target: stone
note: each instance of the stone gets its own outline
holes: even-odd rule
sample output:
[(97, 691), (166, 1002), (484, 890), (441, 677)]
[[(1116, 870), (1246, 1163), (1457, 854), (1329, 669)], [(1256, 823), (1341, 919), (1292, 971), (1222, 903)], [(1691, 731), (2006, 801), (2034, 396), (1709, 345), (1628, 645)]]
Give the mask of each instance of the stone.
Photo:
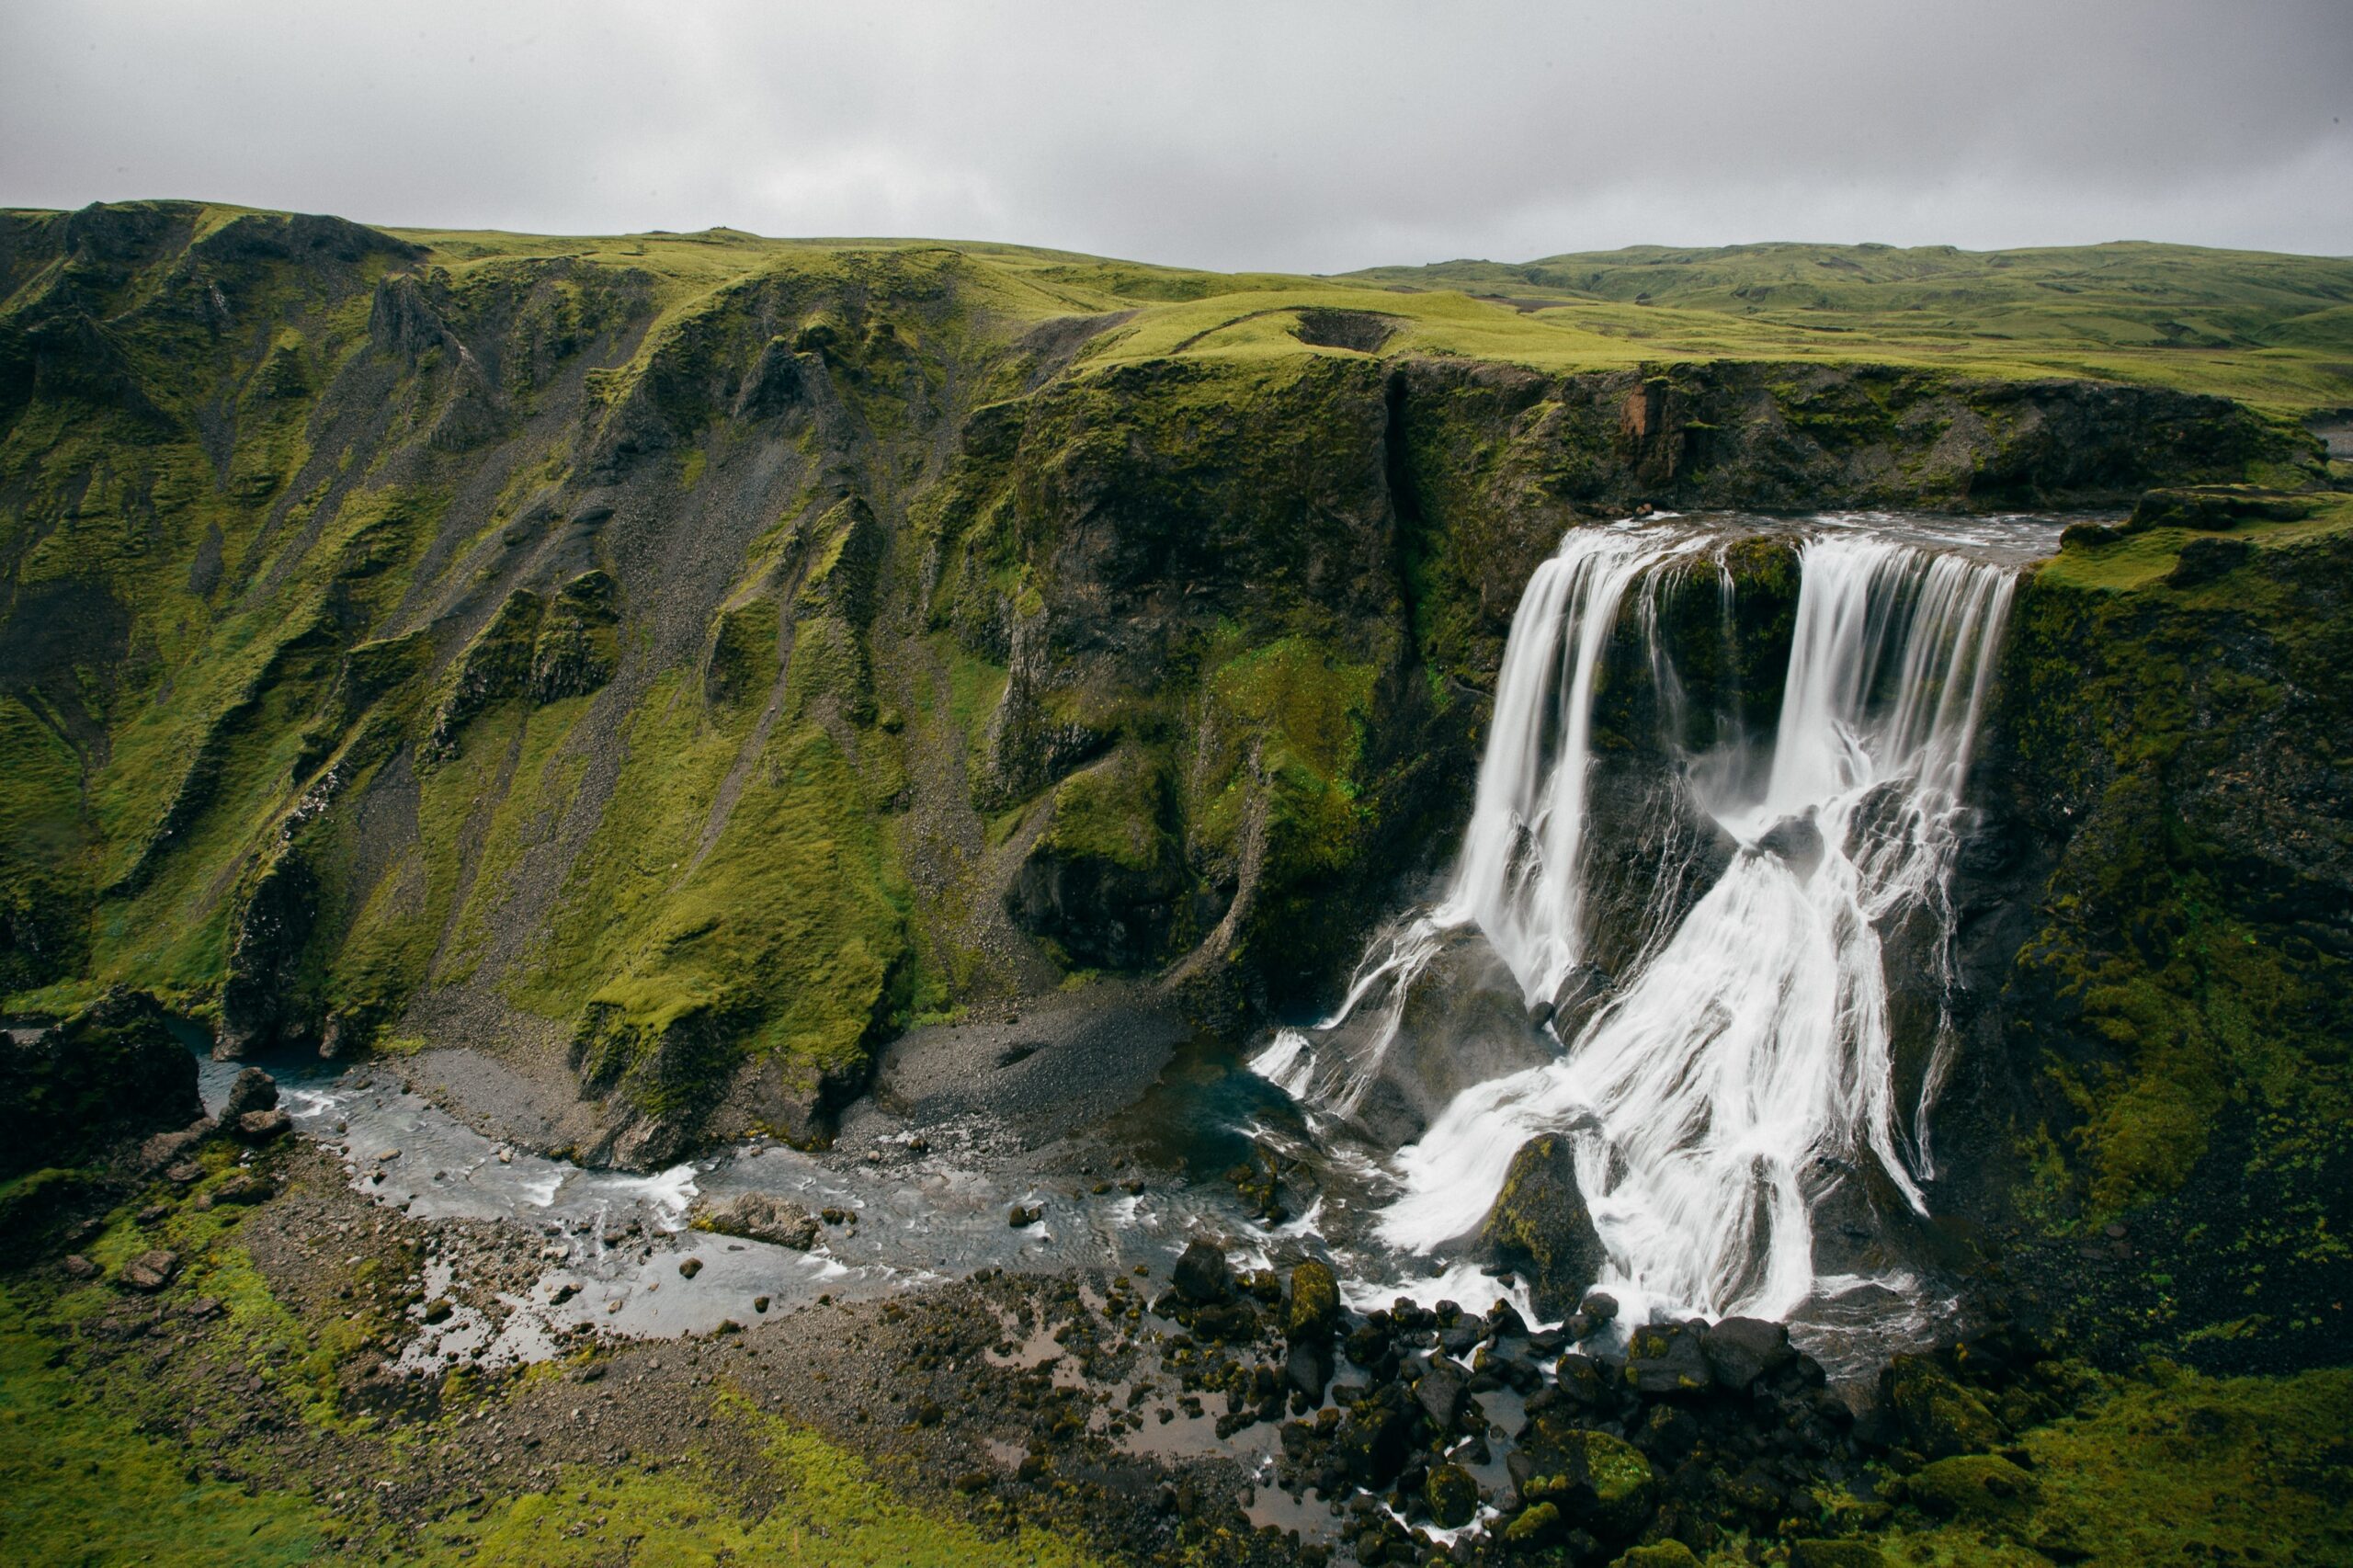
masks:
[(286, 1135), (293, 1130), (290, 1114), (284, 1108), (273, 1108), (267, 1109), (249, 1111), (236, 1118), (231, 1124), (234, 1136), (241, 1142), (258, 1146)]
[(696, 1228), (807, 1252), (814, 1245), (820, 1233), (819, 1220), (805, 1208), (793, 1200), (765, 1193), (745, 1191), (695, 1215)]
[(1905, 1479), (1903, 1497), (1933, 1517), (1990, 1523), (2021, 1517), (2031, 1510), (2040, 1496), (2039, 1484), (2030, 1474), (2005, 1459), (1994, 1455), (1967, 1454), (1935, 1460)]
[(1602, 1432), (1579, 1429), (1550, 1412), (1531, 1422), (1521, 1439), (1522, 1445), (1507, 1461), (1523, 1502), (1551, 1501), (1598, 1536), (1615, 1540), (1632, 1538), (1649, 1517), (1656, 1494), (1656, 1478), (1649, 1460), (1629, 1443)]
[[(1335, 1437), (1334, 1450), (1357, 1485), (1377, 1490), (1387, 1486), (1404, 1469), (1411, 1449), (1409, 1418), (1393, 1398), (1377, 1397), (1362, 1402), (1341, 1424)], [(1385, 1395), (1395, 1394), (1393, 1386), (1381, 1392)]]
[(1631, 1548), (1619, 1559), (1612, 1568), (1700, 1568), (1700, 1562), (1687, 1545), (1678, 1540), (1669, 1540), (1647, 1545)]
[(1779, 1369), (1796, 1358), (1785, 1325), (1751, 1318), (1733, 1317), (1721, 1320), (1702, 1333), (1699, 1345), (1717, 1382), (1733, 1392), (1748, 1389), (1760, 1378)]
[[(1015, 1229), (1022, 1229), (1040, 1223), (1043, 1218), (1043, 1210), (1041, 1206), (1024, 1206), (1017, 1204), (1009, 1210), (1007, 1221), (1008, 1226)], [(842, 1222), (828, 1219), (826, 1223), (837, 1223)]]
[(1454, 1528), (1469, 1523), (1475, 1517), (1480, 1500), (1476, 1482), (1461, 1466), (1449, 1462), (1432, 1466), (1423, 1482), (1422, 1492), (1433, 1519), (1442, 1528)]
[(1526, 1142), (1515, 1155), (1502, 1187), (1479, 1233), (1481, 1241), (1502, 1262), (1526, 1278), (1534, 1307), (1546, 1320), (1566, 1317), (1607, 1266), (1607, 1254), (1576, 1179), (1573, 1142), (1565, 1135), (1545, 1134)]
[(1644, 1395), (1688, 1394), (1704, 1392), (1713, 1381), (1713, 1373), (1698, 1336), (1683, 1324), (1651, 1324), (1636, 1329), (1630, 1337), (1625, 1379), (1637, 1392)]
[(0, 1178), (45, 1166), (75, 1166), (116, 1140), (147, 1137), (163, 1130), (183, 1128), (202, 1117), (195, 1059), (170, 1032), (169, 1019), (157, 1001), (142, 993), (118, 988), (92, 1006), (38, 1033), (0, 1035)]
[(276, 1195), (276, 1187), (267, 1178), (250, 1172), (240, 1172), (231, 1176), (210, 1195), (216, 1204), (252, 1205), (266, 1201)]
[(1197, 1237), (1188, 1243), (1171, 1274), (1177, 1293), (1189, 1302), (1207, 1303), (1223, 1301), (1232, 1293), (1231, 1271), (1222, 1251), (1208, 1240)]
[(1563, 1518), (1558, 1506), (1544, 1500), (1524, 1508), (1504, 1528), (1503, 1540), (1507, 1551), (1525, 1552), (1540, 1550), (1563, 1534)]
[(1307, 1339), (1292, 1341), (1285, 1361), (1285, 1381), (1288, 1386), (1298, 1391), (1313, 1402), (1320, 1403), (1335, 1369), (1335, 1356), (1329, 1337), (1322, 1340)]
[(1298, 1265), (1291, 1272), (1284, 1327), (1286, 1338), (1295, 1343), (1313, 1339), (1330, 1340), (1340, 1320), (1336, 1279), (1332, 1270), (1323, 1263), (1311, 1260)]
[(1415, 1385), (1415, 1398), (1427, 1419), (1443, 1434), (1455, 1431), (1472, 1403), (1468, 1374), (1460, 1367), (1441, 1357), (1433, 1358)]
[(1576, 1311), (1595, 1327), (1604, 1326), (1616, 1320), (1619, 1311), (1619, 1303), (1614, 1296), (1603, 1291), (1590, 1291), (1583, 1297)]
[(139, 1255), (123, 1265), (119, 1277), (123, 1285), (143, 1293), (153, 1293), (166, 1288), (177, 1275), (179, 1264), (176, 1255), (167, 1250), (154, 1249)]
[(681, 1277), (689, 1280), (693, 1278), (702, 1270), (703, 1265), (699, 1257), (688, 1256), (678, 1263), (677, 1270)]
[(70, 1278), (79, 1280), (85, 1280), (96, 1277), (99, 1269), (87, 1257), (78, 1254), (73, 1254), (64, 1257), (62, 1266), (64, 1271)]
[(1882, 1403), (1893, 1410), (1911, 1449), (1931, 1460), (1987, 1451), (2008, 1440), (2008, 1431), (1972, 1392), (1957, 1382), (1932, 1358), (1911, 1355), (1897, 1356), (1881, 1374)]
[(249, 1066), (241, 1070), (233, 1082), (220, 1118), (222, 1122), (234, 1122), (249, 1112), (268, 1110), (278, 1107), (278, 1088), (273, 1076), (259, 1067)]

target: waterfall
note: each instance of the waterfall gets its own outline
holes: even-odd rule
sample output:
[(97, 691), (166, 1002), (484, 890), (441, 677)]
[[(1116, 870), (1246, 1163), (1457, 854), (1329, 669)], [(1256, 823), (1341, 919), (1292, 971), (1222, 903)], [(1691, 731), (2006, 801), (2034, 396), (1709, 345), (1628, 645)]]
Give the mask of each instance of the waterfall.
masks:
[[(1817, 1292), (1812, 1211), (1845, 1171), (1871, 1161), (1893, 1200), (1925, 1212), (1915, 1174), (1899, 1151), (1884, 936), (1904, 919), (1930, 922), (1932, 984), (1951, 984), (1946, 893), (1969, 761), (2015, 579), (2006, 567), (1869, 535), (1824, 533), (1804, 540), (1790, 656), (1768, 768), (1691, 766), (1678, 787), (1737, 846), (1714, 884), (1627, 970), (1551, 1061), (1462, 1090), (1392, 1162), (1403, 1189), (1377, 1221), (1391, 1245), (1427, 1252), (1475, 1228), (1496, 1197), (1515, 1153), (1530, 1136), (1557, 1131), (1571, 1139), (1579, 1183), (1609, 1259), (1607, 1284), (1635, 1302), (1704, 1313), (1789, 1316)], [(1318, 1031), (1286, 1031), (1256, 1065), (1311, 1105), (1345, 1114), (1379, 1070), (1412, 985), (1447, 932), (1475, 924), (1534, 1005), (1558, 995), (1584, 959), (1596, 666), (1631, 607), (1658, 681), (1673, 679), (1653, 612), (1656, 585), (1706, 562), (1706, 533), (1654, 525), (1576, 530), (1532, 578), (1512, 626), (1472, 817), (1444, 896), (1377, 940), (1325, 1034), (1363, 1006), (1386, 1008), (1383, 1023), (1350, 1051), (1320, 1051)]]

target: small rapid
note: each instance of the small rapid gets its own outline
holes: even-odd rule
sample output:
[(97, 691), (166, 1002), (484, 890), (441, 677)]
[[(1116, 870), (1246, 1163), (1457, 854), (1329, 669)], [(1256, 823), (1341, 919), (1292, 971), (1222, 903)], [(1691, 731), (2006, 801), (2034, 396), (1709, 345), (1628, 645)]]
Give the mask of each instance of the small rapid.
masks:
[[(1699, 573), (1716, 573), (1728, 614), (1735, 592), (1718, 529), (1673, 519), (1574, 530), (1531, 579), (1510, 631), (1471, 819), (1441, 897), (1400, 919), (1374, 943), (1338, 1010), (1313, 1029), (1282, 1031), (1253, 1067), (1331, 1120), (1354, 1116), (1383, 1073), (1417, 984), (1443, 984), (1433, 957), (1468, 934), (1484, 940), (1552, 1036), (1557, 1055), (1462, 1088), (1389, 1164), (1397, 1187), (1373, 1225), (1380, 1240), (1413, 1254), (1442, 1254), (1481, 1223), (1523, 1144), (1549, 1132), (1571, 1141), (1576, 1180), (1609, 1262), (1598, 1283), (1640, 1311), (1786, 1318), (1845, 1296), (1913, 1293), (1918, 1281), (1898, 1269), (1848, 1273), (1818, 1258), (1813, 1217), (1834, 1195), (1926, 1213), (1926, 1118), (1952, 1046), (1941, 1003), (1917, 1106), (1899, 1114), (1891, 1004), (1890, 933), (1909, 931), (1905, 978), (1945, 998), (1954, 984), (1948, 892), (1970, 764), (2015, 583), (2014, 554), (1847, 519), (1824, 519), (1796, 544), (1801, 577), (1777, 721), (1753, 742), (1732, 712), (1705, 753), (1681, 749), (1683, 692), (1658, 612), (1663, 594)], [(1717, 844), (1722, 868), (1688, 909), (1643, 934), (1634, 960), (1597, 979), (1592, 967), (1597, 687), (1630, 670), (1654, 687), (1668, 789)], [(1631, 637), (1641, 655), (1602, 674), (1608, 649)], [(1655, 877), (1689, 875), (1690, 862), (1664, 855)]]

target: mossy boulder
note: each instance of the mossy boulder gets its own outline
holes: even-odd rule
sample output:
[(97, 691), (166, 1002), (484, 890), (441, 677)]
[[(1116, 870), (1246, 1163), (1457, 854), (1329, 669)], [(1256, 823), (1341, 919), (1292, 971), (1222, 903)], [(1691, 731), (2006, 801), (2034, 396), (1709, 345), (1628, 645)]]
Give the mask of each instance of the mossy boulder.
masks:
[(1578, 1183), (1573, 1141), (1563, 1134), (1544, 1134), (1527, 1142), (1515, 1155), (1504, 1184), (1481, 1227), (1481, 1239), (1503, 1263), (1525, 1275), (1535, 1308), (1548, 1318), (1566, 1318), (1607, 1267), (1608, 1256)]
[(1611, 1568), (1699, 1568), (1699, 1560), (1682, 1541), (1670, 1540), (1630, 1549), (1617, 1559)]
[(2007, 1440), (2008, 1431), (1972, 1390), (1960, 1383), (1930, 1357), (1901, 1354), (1881, 1374), (1881, 1398), (1901, 1424), (1909, 1447), (1930, 1459), (1984, 1452)]
[(1507, 1551), (1526, 1552), (1541, 1550), (1562, 1536), (1565, 1529), (1562, 1512), (1554, 1503), (1546, 1499), (1523, 1507), (1503, 1529), (1502, 1538)]
[(2006, 1459), (1995, 1455), (1969, 1454), (1937, 1460), (1904, 1480), (1903, 1498), (1933, 1517), (1975, 1522), (2013, 1521), (2031, 1512), (2040, 1495), (2040, 1484), (2032, 1475)]
[(1290, 1273), (1284, 1322), (1286, 1338), (1294, 1343), (1329, 1340), (1338, 1327), (1340, 1308), (1336, 1278), (1329, 1266), (1311, 1258), (1295, 1267)]
[(1603, 1540), (1624, 1540), (1636, 1534), (1650, 1516), (1657, 1495), (1657, 1479), (1648, 1459), (1631, 1444), (1602, 1432), (1575, 1427), (1552, 1412), (1540, 1415), (1522, 1436), (1522, 1446), (1510, 1456), (1509, 1466), (1523, 1503), (1553, 1502), (1568, 1518)]
[(1431, 1467), (1423, 1484), (1423, 1495), (1434, 1520), (1443, 1528), (1451, 1528), (1469, 1523), (1477, 1512), (1480, 1497), (1476, 1483), (1461, 1466), (1449, 1462)]

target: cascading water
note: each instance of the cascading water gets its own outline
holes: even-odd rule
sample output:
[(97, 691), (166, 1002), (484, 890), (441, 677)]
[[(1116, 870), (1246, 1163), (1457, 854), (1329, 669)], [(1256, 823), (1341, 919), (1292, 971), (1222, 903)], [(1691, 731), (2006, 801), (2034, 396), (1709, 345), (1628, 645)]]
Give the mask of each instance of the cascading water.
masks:
[[(1392, 1163), (1404, 1188), (1378, 1221), (1387, 1243), (1428, 1252), (1474, 1228), (1495, 1200), (1517, 1150), (1541, 1132), (1564, 1133), (1609, 1267), (1604, 1282), (1636, 1306), (1787, 1317), (1819, 1291), (1812, 1221), (1814, 1206), (1862, 1160), (1877, 1164), (1895, 1200), (1925, 1211), (1915, 1174), (1899, 1153), (1885, 932), (1917, 916), (1933, 926), (1931, 983), (1949, 986), (1945, 898), (1966, 773), (2014, 581), (2006, 567), (1869, 534), (1824, 533), (1804, 541), (1792, 647), (1767, 770), (1724, 756), (1693, 759), (1677, 787), (1737, 845), (1722, 872), (1677, 925), (1656, 934), (1552, 1061), (1464, 1089)], [(1631, 608), (1659, 682), (1674, 677), (1653, 613), (1657, 585), (1708, 564), (1711, 535), (1684, 526), (1576, 529), (1531, 581), (1511, 631), (1472, 820), (1443, 900), (1377, 941), (1340, 1011), (1315, 1031), (1286, 1031), (1256, 1065), (1308, 1104), (1347, 1116), (1380, 1072), (1413, 985), (1448, 935), (1475, 925), (1540, 1013), (1585, 963), (1596, 676), (1606, 646)], [(1384, 1008), (1381, 1025), (1335, 1050), (1351, 1013)]]

